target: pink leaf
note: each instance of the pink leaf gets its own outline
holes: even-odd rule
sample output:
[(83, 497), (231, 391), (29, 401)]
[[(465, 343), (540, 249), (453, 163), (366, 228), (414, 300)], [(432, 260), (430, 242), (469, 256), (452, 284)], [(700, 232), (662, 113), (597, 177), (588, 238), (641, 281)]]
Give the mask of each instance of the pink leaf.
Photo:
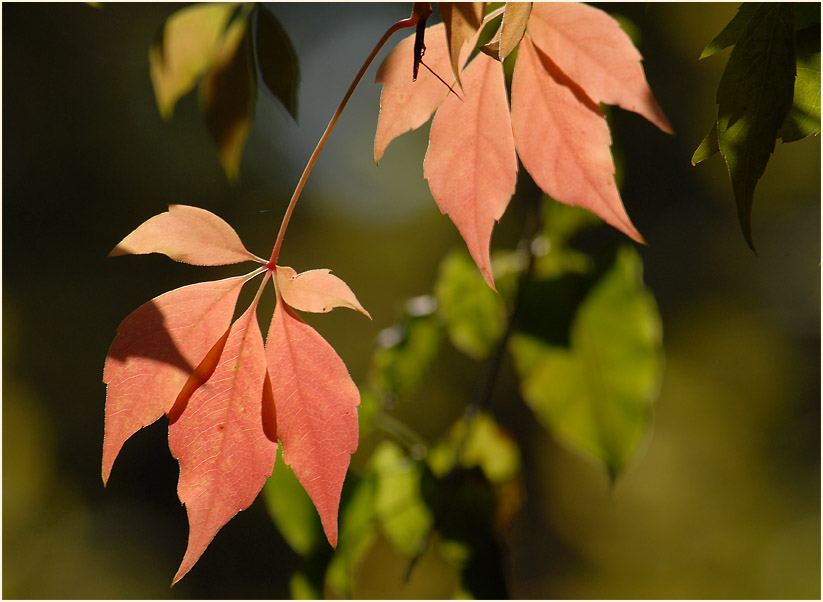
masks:
[[(389, 143), (395, 138), (426, 123), (434, 112), (450, 93), (448, 87), (424, 67), (419, 69), (417, 81), (413, 81), (414, 43), (415, 35), (403, 39), (384, 60), (377, 73), (376, 82), (384, 84), (381, 95), (380, 110), (374, 146), (375, 163), (378, 163)], [(447, 82), (452, 80), (447, 76), (451, 71), (450, 61), (443, 24), (425, 29), (425, 64)], [(462, 51), (461, 64), (465, 63), (474, 45), (469, 43)]]
[(490, 258), (490, 241), (494, 222), (501, 218), (515, 189), (517, 174), (517, 165), (502, 64), (480, 53), (464, 71), (463, 80), (465, 103), (452, 94), (442, 105), (432, 123), (429, 146), (424, 163), (424, 176), (428, 181), (431, 192), (441, 211), (448, 214), (457, 227), (466, 243), (470, 253), (490, 286), (494, 287)]
[(181, 502), (186, 505), (190, 529), (187, 549), (173, 583), (182, 578), (198, 560), (216, 534), (236, 513), (249, 507), (262, 488), (274, 465), (277, 444), (267, 438), (263, 424), (263, 400), (265, 395), (266, 365), (263, 341), (256, 318), (256, 306), (254, 303), (233, 325), (217, 366), (210, 379), (194, 392), (181, 416), (170, 425), (169, 444), (172, 455), (179, 460), (180, 470), (178, 493)]
[(302, 311), (318, 313), (326, 313), (337, 307), (346, 307), (362, 313), (370, 318), (369, 314), (362, 306), (346, 283), (338, 277), (332, 275), (328, 269), (317, 269), (297, 274), (295, 270), (289, 267), (276, 266), (276, 283), (279, 291), (285, 302), (293, 308)]
[(265, 263), (247, 250), (232, 227), (219, 217), (204, 209), (182, 205), (171, 205), (168, 212), (157, 215), (149, 219), (130, 234), (113, 249), (109, 256), (136, 254), (162, 253), (177, 261), (197, 265), (222, 265), (250, 261)]
[(124, 442), (140, 429), (152, 423), (171, 409), (178, 394), (190, 375), (228, 328), (241, 287), (248, 280), (245, 276), (186, 286), (166, 293), (139, 307), (121, 323), (106, 360), (103, 379), (108, 385), (106, 407), (102, 470), (104, 484), (108, 480), (112, 466)]
[(512, 124), (518, 153), (524, 166), (541, 189), (560, 202), (588, 209), (638, 242), (642, 242), (642, 238), (630, 221), (619, 195), (614, 179), (614, 167), (610, 149), (611, 139), (607, 123), (599, 108), (535, 46), (527, 35), (521, 43), (512, 83)]
[(268, 335), (266, 353), (276, 410), (277, 434), (283, 446), (283, 457), (308, 493), (318, 511), (326, 535), (332, 546), (336, 546), (338, 530), (337, 520), (341, 491), (352, 453), (357, 449), (358, 439), (357, 407), (360, 401), (360, 395), (343, 362), (331, 346), (313, 329), (302, 321), (282, 300), (278, 298)]
[(627, 34), (621, 29), (619, 23), (603, 11), (584, 4), (559, 2), (561, 3), (534, 3), (527, 30), (533, 41), (557, 66), (567, 76), (582, 88), (595, 103), (615, 104), (625, 109), (638, 113), (667, 133), (672, 133), (671, 125), (657, 103), (647, 83), (641, 61), (642, 57)]

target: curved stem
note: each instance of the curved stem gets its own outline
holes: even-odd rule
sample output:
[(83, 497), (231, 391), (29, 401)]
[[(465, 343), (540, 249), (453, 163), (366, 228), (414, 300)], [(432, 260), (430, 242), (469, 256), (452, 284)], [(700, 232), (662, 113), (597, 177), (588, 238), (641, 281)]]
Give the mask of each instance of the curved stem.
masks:
[(326, 128), (311, 156), (297, 184), (283, 218), (268, 265), (269, 269), (273, 269), (278, 257), (285, 233), (298, 200), (305, 184), (315, 164), (318, 157), (351, 96), (368, 68), (378, 53), (393, 34), (401, 29), (415, 26), (418, 20), (417, 14), (413, 14), (410, 18), (399, 21), (390, 27), (383, 35), (364, 62)]

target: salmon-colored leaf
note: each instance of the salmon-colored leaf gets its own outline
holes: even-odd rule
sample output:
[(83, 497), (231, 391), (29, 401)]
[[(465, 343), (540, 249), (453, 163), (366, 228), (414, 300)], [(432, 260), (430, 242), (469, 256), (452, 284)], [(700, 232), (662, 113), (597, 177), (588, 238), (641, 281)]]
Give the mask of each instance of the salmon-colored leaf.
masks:
[(533, 45), (528, 34), (521, 43), (512, 81), (512, 125), (518, 153), (526, 169), (541, 189), (560, 202), (588, 209), (638, 242), (643, 240), (627, 216), (614, 179), (614, 165), (610, 151), (611, 139), (606, 119), (597, 106), (538, 48)]
[(328, 269), (316, 269), (297, 274), (293, 268), (277, 266), (276, 273), (276, 281), (278, 290), (286, 303), (293, 308), (302, 311), (317, 313), (326, 313), (337, 307), (346, 307), (362, 313), (371, 319), (369, 314), (362, 306), (346, 283), (338, 277), (332, 275)]
[(318, 333), (299, 318), (279, 297), (266, 341), (266, 353), (276, 411), (277, 434), (283, 446), (283, 456), (313, 501), (328, 539), (332, 546), (337, 546), (338, 525), (337, 520), (341, 491), (352, 453), (357, 450), (358, 440), (357, 406), (360, 402), (360, 395), (343, 362), (334, 350)]
[(218, 531), (238, 512), (249, 507), (261, 490), (274, 465), (277, 447), (264, 433), (262, 404), (265, 395), (266, 365), (263, 341), (256, 317), (256, 304), (252, 305), (232, 326), (218, 365), (210, 379), (194, 392), (185, 411), (169, 428), (169, 445), (173, 456), (179, 460), (180, 470), (178, 496), (187, 509), (190, 529), (187, 550), (173, 582), (180, 580), (197, 561)]
[(183, 205), (171, 205), (168, 212), (154, 216), (145, 222), (120, 242), (111, 252), (109, 256), (118, 256), (128, 254), (162, 253), (177, 261), (197, 265), (223, 265), (249, 261), (265, 262), (248, 251), (232, 227), (219, 217), (204, 209)]
[[(435, 111), (450, 93), (448, 87), (427, 69), (420, 69), (416, 81), (412, 77), (415, 56), (414, 51), (415, 35), (410, 35), (399, 42), (377, 70), (376, 82), (383, 84), (374, 150), (375, 163), (378, 163), (389, 143), (395, 138), (426, 123)], [(451, 67), (444, 35), (444, 26), (440, 24), (425, 29), (425, 64), (442, 78), (448, 73)], [(462, 58), (464, 64), (469, 52), (467, 47)]]
[(222, 36), (235, 9), (237, 4), (221, 3), (206, 3), (184, 8), (176, 12), (165, 22), (159, 42), (151, 46), (149, 53), (150, 73), (160, 114), (165, 118), (171, 117), (174, 106), (179, 98), (191, 90), (201, 76), (211, 67), (220, 44)]
[(496, 60), (502, 61), (517, 47), (524, 35), (531, 12), (533, 2), (507, 2), (500, 28), (493, 41), (479, 49)]
[(472, 257), (489, 285), (494, 287), (490, 258), (490, 241), (494, 222), (501, 218), (515, 189), (517, 174), (517, 165), (502, 64), (483, 54), (479, 54), (464, 71), (464, 102), (453, 95), (449, 96), (437, 112), (431, 127), (429, 147), (424, 162), (424, 176), (428, 181), (431, 192), (441, 211), (448, 214), (457, 227), (466, 243)]
[(257, 90), (256, 72), (252, 54), (251, 32), (248, 27), (249, 19), (237, 18), (229, 27), (215, 58), (214, 65), (200, 82), (200, 97), (207, 125), (216, 144), (221, 163), (230, 180), (235, 180), (238, 175), (244, 146), (254, 118)]
[(136, 432), (171, 410), (176, 398), (191, 374), (229, 327), (240, 290), (248, 278), (243, 276), (186, 286), (161, 295), (137, 309), (122, 322), (106, 359), (103, 379), (107, 387), (102, 473), (104, 483), (108, 480), (112, 466), (124, 442)]
[(584, 4), (560, 2), (556, 3), (535, 3), (528, 24), (528, 31), (533, 41), (557, 66), (561, 71), (583, 89), (594, 102), (617, 105), (624, 109), (638, 113), (665, 132), (672, 133), (671, 125), (656, 101), (647, 83), (641, 61), (642, 57), (626, 33), (620, 28), (619, 23), (603, 11)]
[(438, 8), (442, 20), (445, 26), (445, 32), (452, 71), (458, 83), (462, 86), (460, 75), (461, 64), (460, 59), (464, 44), (471, 39), (480, 27), (485, 11), (485, 2), (439, 2)]

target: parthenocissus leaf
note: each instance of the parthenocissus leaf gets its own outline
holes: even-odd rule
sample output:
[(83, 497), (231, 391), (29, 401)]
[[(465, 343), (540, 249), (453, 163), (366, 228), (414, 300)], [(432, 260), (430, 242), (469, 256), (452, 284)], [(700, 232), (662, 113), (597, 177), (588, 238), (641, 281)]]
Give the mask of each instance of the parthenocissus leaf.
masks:
[(452, 70), (458, 84), (462, 87), (462, 83), (460, 75), (461, 67), (460, 57), (465, 44), (471, 39), (478, 30), (483, 19), (486, 2), (438, 2), (438, 9), (442, 20), (445, 26), (445, 32)]
[(223, 265), (249, 261), (265, 262), (248, 251), (232, 227), (219, 217), (204, 209), (183, 205), (171, 205), (168, 212), (154, 216), (145, 222), (120, 242), (111, 252), (109, 256), (118, 256), (128, 254), (162, 253), (177, 261), (197, 265)]
[(131, 313), (122, 323), (107, 356), (103, 379), (107, 386), (105, 429), (103, 452), (103, 482), (107, 482), (114, 461), (125, 441), (140, 429), (152, 423), (170, 410), (189, 376), (228, 329), (240, 290), (248, 278), (243, 276), (216, 281), (193, 284), (160, 295)]
[(266, 352), (276, 409), (277, 435), (283, 446), (285, 463), (289, 465), (315, 504), (327, 537), (333, 547), (337, 544), (338, 527), (337, 520), (341, 491), (352, 453), (357, 450), (358, 440), (357, 406), (360, 402), (360, 395), (343, 362), (331, 346), (312, 328), (300, 319), (279, 296), (267, 337)]
[(492, 231), (495, 222), (500, 220), (514, 192), (517, 178), (517, 163), (502, 64), (483, 54), (478, 54), (463, 73), (464, 100), (452, 94), (443, 102), (432, 122), (429, 147), (424, 162), (424, 175), (441, 212), (449, 215), (465, 241), (471, 255), (490, 287), (495, 288), (490, 258), (490, 247)]
[(267, 437), (263, 424), (263, 398), (271, 402), (271, 396), (264, 393), (266, 382), (266, 361), (263, 342), (256, 316), (256, 305), (252, 305), (234, 324), (212, 377), (194, 392), (181, 416), (172, 422), (169, 431), (169, 444), (172, 455), (179, 460), (180, 468), (178, 496), (186, 506), (190, 529), (187, 550), (173, 582), (178, 581), (191, 569), (216, 534), (236, 513), (249, 507), (261, 490), (274, 465), (278, 445)]
[(344, 281), (330, 273), (329, 269), (319, 269), (311, 270), (297, 274), (293, 268), (277, 266), (276, 271), (276, 280), (278, 289), (285, 302), (294, 309), (316, 313), (326, 313), (337, 307), (346, 307), (359, 312), (371, 318), (369, 314), (361, 305), (352, 291)]
[(525, 33), (532, 8), (532, 2), (507, 2), (500, 28), (493, 41), (480, 48), (483, 52), (496, 59), (502, 61), (516, 48)]

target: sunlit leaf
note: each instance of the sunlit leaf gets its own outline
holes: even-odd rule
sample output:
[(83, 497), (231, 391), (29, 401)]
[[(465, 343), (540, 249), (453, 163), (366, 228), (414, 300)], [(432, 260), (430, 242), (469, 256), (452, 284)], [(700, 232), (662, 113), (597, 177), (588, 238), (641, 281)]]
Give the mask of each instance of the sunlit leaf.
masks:
[(297, 274), (295, 270), (289, 267), (276, 266), (276, 280), (279, 291), (286, 303), (293, 308), (302, 311), (318, 313), (326, 313), (337, 307), (347, 307), (363, 314), (370, 318), (369, 314), (362, 306), (346, 283), (338, 277), (332, 275), (328, 269), (317, 269)]
[(169, 205), (169, 211), (150, 218), (120, 242), (108, 256), (118, 256), (128, 254), (162, 253), (177, 261), (197, 265), (223, 265), (249, 261), (262, 261), (247, 250), (233, 228), (218, 216), (204, 209), (183, 205)]
[(491, 354), (502, 335), (506, 324), (506, 312), (501, 297), (488, 287), (472, 261), (464, 252), (451, 252), (441, 263), (438, 278), (435, 288), (439, 313), (445, 323), (452, 344), (459, 350), (476, 359), (482, 359)]
[(821, 78), (820, 29), (819, 25), (796, 32), (796, 68), (797, 72), (795, 81), (793, 103), (780, 130), (780, 135), (784, 143), (802, 139), (810, 135), (820, 135)]
[(719, 148), (728, 166), (742, 230), (748, 244), (754, 250), (751, 230), (751, 210), (755, 187), (764, 170), (774, 149), (776, 135), (792, 104), (795, 74), (794, 31), (793, 8), (789, 5), (767, 3), (760, 5), (747, 24), (732, 52), (718, 88), (718, 118), (717, 127)]
[[(523, 397), (543, 424), (561, 441), (577, 452), (596, 461), (613, 477), (623, 470), (637, 451), (651, 425), (651, 405), (660, 383), (662, 364), (661, 324), (654, 299), (642, 284), (640, 258), (632, 248), (622, 247), (614, 262), (589, 293), (574, 316), (568, 347), (532, 336), (515, 334), (511, 347), (520, 378)], [(546, 311), (554, 310), (547, 304)]]
[(462, 87), (460, 72), (460, 59), (465, 44), (472, 38), (479, 28), (483, 19), (485, 8), (485, 2), (438, 2), (438, 8), (442, 20), (445, 26), (445, 32), (452, 71), (458, 83)]
[(701, 162), (709, 158), (720, 151), (717, 132), (717, 124), (715, 124), (700, 144), (694, 153), (691, 160), (692, 165), (696, 165)]
[(265, 85), (283, 105), (296, 120), (297, 118), (297, 92), (300, 78), (298, 58), (295, 50), (286, 32), (274, 14), (261, 4), (257, 13), (257, 32), (256, 43), (258, 64), (262, 79)]
[(525, 33), (532, 6), (532, 2), (507, 2), (500, 28), (494, 40), (479, 49), (495, 59), (502, 61), (516, 48)]
[(724, 28), (706, 47), (700, 55), (699, 59), (703, 59), (713, 55), (737, 43), (747, 25), (759, 6), (759, 3), (744, 2), (739, 6), (738, 11), (732, 19)]

